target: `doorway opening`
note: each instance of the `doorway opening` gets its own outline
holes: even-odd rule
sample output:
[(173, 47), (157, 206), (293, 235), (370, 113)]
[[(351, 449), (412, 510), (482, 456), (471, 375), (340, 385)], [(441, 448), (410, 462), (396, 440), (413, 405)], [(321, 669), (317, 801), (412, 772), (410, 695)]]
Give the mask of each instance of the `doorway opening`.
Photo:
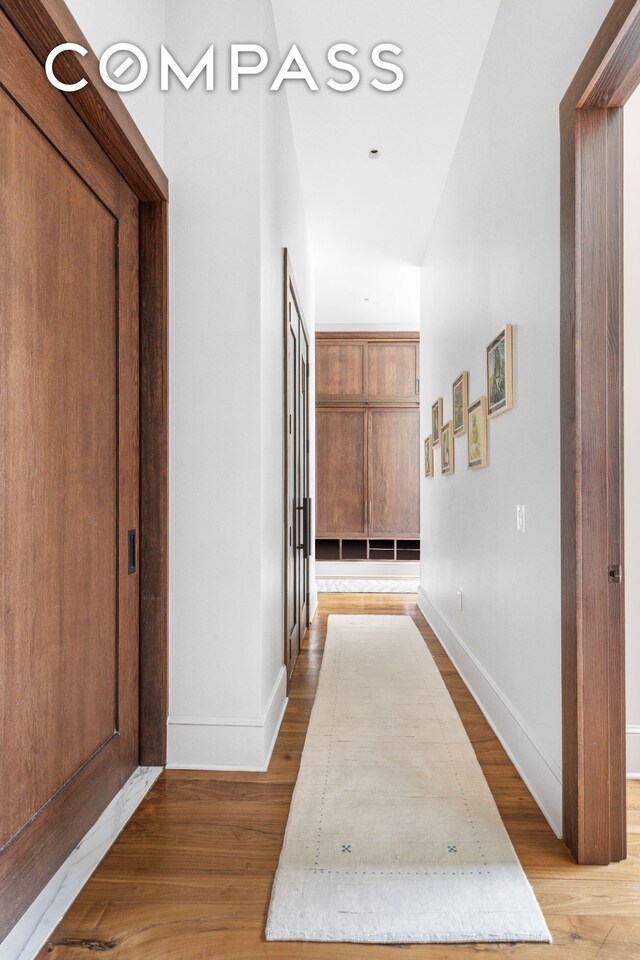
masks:
[(318, 591), (323, 592), (416, 592), (419, 573), (420, 547), (420, 415), (419, 332), (320, 332), (316, 333), (316, 551)]
[(561, 348), (562, 510), (563, 821), (564, 839), (578, 863), (606, 864), (626, 858), (625, 663), (624, 594), (623, 323), (623, 108), (640, 82), (640, 4), (635, 0), (616, 0), (561, 104), (562, 278)]

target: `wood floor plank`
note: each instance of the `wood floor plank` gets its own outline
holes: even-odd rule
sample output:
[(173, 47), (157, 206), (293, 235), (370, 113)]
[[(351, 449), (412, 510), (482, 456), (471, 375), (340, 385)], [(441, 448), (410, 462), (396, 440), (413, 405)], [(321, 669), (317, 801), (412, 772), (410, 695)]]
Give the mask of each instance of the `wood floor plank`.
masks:
[[(410, 595), (325, 595), (321, 596), (318, 614), (305, 640), (293, 677), (289, 704), (268, 773), (165, 771), (40, 954), (41, 960), (81, 960), (102, 952), (115, 960), (361, 960), (392, 960), (400, 955), (416, 960), (468, 960), (472, 958), (537, 960), (640, 960), (640, 782), (629, 784), (629, 860), (609, 867), (578, 867), (551, 829)], [(554, 944), (384, 946), (347, 944), (265, 943), (263, 934), (270, 894), (318, 677), (329, 613), (406, 614), (414, 619), (435, 659), (464, 724), (524, 868), (535, 889), (554, 938)]]

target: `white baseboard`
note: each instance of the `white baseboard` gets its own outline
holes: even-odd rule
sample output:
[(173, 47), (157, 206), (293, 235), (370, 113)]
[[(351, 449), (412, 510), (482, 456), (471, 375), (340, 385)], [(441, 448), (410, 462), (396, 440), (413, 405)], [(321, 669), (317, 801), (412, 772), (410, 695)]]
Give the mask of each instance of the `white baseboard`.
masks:
[(421, 586), (418, 593), (418, 605), (513, 763), (557, 837), (562, 838), (562, 775), (559, 766), (545, 755), (517, 711), (459, 636), (439, 613)]
[(309, 603), (309, 624), (313, 623), (318, 607), (318, 592), (315, 588), (310, 592)]
[(627, 779), (632, 780), (640, 780), (640, 725), (627, 725), (626, 730), (626, 748), (627, 756), (626, 760), (627, 766)]
[(168, 721), (168, 769), (191, 769), (263, 772), (267, 770), (287, 704), (286, 687), (286, 670), (283, 664), (278, 674), (267, 705), (260, 718), (234, 718), (171, 716)]

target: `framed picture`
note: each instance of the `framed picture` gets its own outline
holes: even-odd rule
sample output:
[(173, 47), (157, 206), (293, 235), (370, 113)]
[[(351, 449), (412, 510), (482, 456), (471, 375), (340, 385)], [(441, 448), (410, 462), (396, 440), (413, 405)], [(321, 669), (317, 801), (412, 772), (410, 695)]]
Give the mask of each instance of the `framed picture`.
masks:
[(446, 476), (452, 475), (455, 471), (455, 445), (453, 431), (452, 421), (450, 421), (442, 427), (441, 436), (441, 473)]
[(452, 389), (453, 411), (453, 435), (456, 437), (466, 434), (468, 423), (468, 381), (469, 377), (468, 372), (465, 371), (454, 381)]
[(513, 402), (513, 347), (512, 326), (508, 323), (488, 346), (486, 350), (488, 417), (492, 418), (512, 408)]
[(440, 441), (440, 436), (442, 428), (443, 418), (443, 399), (439, 398), (432, 406), (432, 446), (434, 447), (439, 445)]
[(468, 407), (468, 465), (471, 470), (488, 466), (488, 442), (487, 419), (487, 399), (483, 396)]
[(430, 435), (425, 441), (425, 478), (434, 478), (433, 450), (432, 437)]

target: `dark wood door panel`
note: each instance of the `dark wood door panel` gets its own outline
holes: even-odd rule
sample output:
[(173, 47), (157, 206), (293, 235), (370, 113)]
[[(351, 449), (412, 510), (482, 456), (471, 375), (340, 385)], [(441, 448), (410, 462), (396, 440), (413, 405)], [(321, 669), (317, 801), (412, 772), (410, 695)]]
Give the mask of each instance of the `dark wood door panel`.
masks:
[(117, 549), (117, 334), (116, 271), (117, 221), (7, 95), (0, 90), (2, 196), (11, 205), (2, 261), (2, 408), (4, 525), (0, 542), (0, 564), (4, 574), (3, 626), (6, 642), (3, 678), (11, 690), (22, 691), (5, 715), (9, 734), (20, 731), (21, 781), (28, 789), (15, 790), (15, 752), (0, 753), (1, 845), (5, 843), (114, 732), (116, 727)]
[(0, 11), (0, 87), (4, 88), (28, 117), (34, 119), (42, 133), (109, 209), (113, 210), (133, 199), (134, 195), (92, 135), (87, 130), (66, 98), (47, 81), (43, 68), (20, 37), (5, 15)]
[(293, 672), (309, 620), (310, 569), (309, 487), (309, 339), (300, 307), (300, 301), (292, 274), (288, 252), (285, 248), (283, 261), (284, 293), (284, 427), (284, 582), (285, 662), (288, 682)]
[(366, 474), (366, 410), (318, 409), (316, 419), (316, 464), (317, 536), (338, 536), (361, 535), (366, 532), (366, 503), (367, 499)]
[(316, 341), (316, 392), (317, 400), (364, 400), (366, 387), (366, 342), (334, 342)]
[(0, 410), (0, 454), (3, 484), (0, 488), (0, 593), (2, 600), (0, 651), (0, 721), (3, 749), (0, 753), (0, 940), (95, 820), (138, 763), (139, 570), (128, 573), (128, 532), (139, 527), (138, 201), (64, 98), (49, 85), (42, 70), (5, 18), (0, 15), (0, 248)]
[(369, 498), (370, 504), (369, 537), (419, 537), (419, 479), (420, 475), (419, 456), (419, 409), (388, 409), (369, 410)]
[(287, 510), (287, 594), (286, 598), (287, 620), (287, 665), (290, 676), (294, 668), (300, 644), (299, 593), (299, 570), (297, 562), (297, 489), (299, 397), (297, 387), (298, 379), (299, 335), (298, 323), (294, 323), (294, 305), (289, 293), (288, 302), (287, 341), (287, 432), (286, 436), (287, 448), (287, 488), (286, 492)]
[(367, 398), (372, 401), (403, 400), (418, 400), (418, 345), (413, 342), (369, 342), (367, 353), (368, 375)]
[(298, 389), (298, 404), (300, 411), (298, 449), (297, 501), (296, 505), (298, 533), (296, 547), (296, 563), (298, 568), (300, 640), (302, 640), (309, 623), (309, 614), (308, 599), (310, 590), (306, 514), (306, 506), (309, 495), (309, 420), (308, 383), (309, 346), (304, 326), (296, 308), (299, 330)]

